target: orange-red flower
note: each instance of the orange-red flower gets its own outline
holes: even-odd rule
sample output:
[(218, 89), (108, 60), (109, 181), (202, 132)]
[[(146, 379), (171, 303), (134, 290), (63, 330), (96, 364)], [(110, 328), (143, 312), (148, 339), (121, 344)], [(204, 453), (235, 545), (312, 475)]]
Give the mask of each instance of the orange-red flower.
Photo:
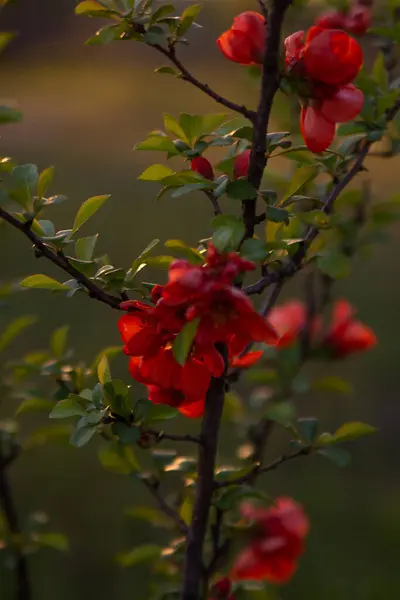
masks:
[(351, 83), (355, 78), (361, 68), (363, 60), (362, 50), (356, 41), (343, 31), (336, 29), (325, 29), (321, 27), (314, 26), (309, 29), (304, 42), (304, 32), (297, 32), (285, 39), (286, 61), (288, 72), (303, 80), (308, 90), (306, 97), (302, 97), (302, 106), (300, 124), (303, 137), (310, 150), (314, 152), (320, 152), (326, 149), (332, 142), (335, 134), (336, 123), (349, 121), (356, 117), (362, 109), (364, 100), (363, 93)]
[(236, 156), (234, 160), (233, 169), (234, 179), (238, 179), (240, 177), (247, 177), (249, 168), (251, 151), (249, 148)]
[(371, 26), (371, 11), (368, 7), (357, 4), (347, 12), (337, 11), (328, 11), (322, 14), (316, 21), (316, 26), (327, 29), (341, 29), (355, 35), (364, 35)]
[(251, 11), (247, 11), (235, 17), (232, 27), (218, 38), (217, 43), (221, 51), (225, 57), (234, 62), (244, 65), (253, 65), (262, 63), (266, 37), (266, 30), (264, 17), (259, 13)]
[(202, 156), (198, 156), (191, 160), (191, 170), (196, 172), (203, 176), (206, 179), (214, 181), (215, 176), (212, 165), (209, 160)]
[(375, 346), (377, 342), (377, 338), (371, 328), (354, 318), (355, 311), (349, 303), (345, 300), (340, 300), (335, 303), (333, 310), (332, 321), (330, 329), (322, 341), (322, 345), (331, 352), (334, 357), (338, 358), (342, 358), (352, 353), (367, 350)]
[(235, 560), (231, 574), (231, 578), (235, 580), (264, 580), (274, 583), (285, 583), (291, 578), (296, 570), (299, 557), (304, 551), (304, 542), (309, 530), (309, 522), (301, 506), (289, 498), (278, 498), (273, 506), (267, 509), (256, 507), (251, 504), (242, 504), (241, 513), (244, 518), (253, 522), (253, 535), (249, 545), (245, 547)]
[(297, 339), (299, 334), (305, 326), (307, 317), (305, 305), (301, 301), (293, 300), (272, 309), (268, 316), (268, 321), (276, 331), (279, 339), (276, 346), (280, 348), (284, 348), (289, 346)]

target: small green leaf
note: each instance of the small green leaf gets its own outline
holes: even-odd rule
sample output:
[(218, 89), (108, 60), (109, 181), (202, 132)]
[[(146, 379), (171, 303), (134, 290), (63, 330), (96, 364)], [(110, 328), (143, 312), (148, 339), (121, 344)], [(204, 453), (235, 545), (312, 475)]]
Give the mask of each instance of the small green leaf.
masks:
[[(0, 106), (0, 124), (2, 125), (10, 123), (16, 123), (21, 122), (23, 117), (21, 112), (11, 107), (5, 106)], [(1, 37), (0, 39), (0, 51), (1, 49)]]
[(88, 14), (91, 16), (92, 14), (97, 12), (102, 13), (106, 10), (104, 6), (94, 0), (84, 0), (77, 5), (74, 12), (78, 15), (83, 15)]
[(164, 243), (166, 248), (173, 250), (179, 254), (183, 256), (192, 263), (195, 264), (200, 265), (204, 263), (204, 259), (200, 253), (196, 250), (187, 245), (181, 240), (169, 240)]
[(297, 421), (297, 430), (302, 440), (307, 444), (311, 444), (314, 442), (317, 435), (318, 429), (319, 424), (317, 418), (302, 418)]
[(89, 218), (93, 216), (110, 197), (110, 195), (102, 195), (100, 196), (95, 196), (88, 199), (82, 204), (77, 213), (75, 219), (73, 228), (71, 234), (71, 236), (78, 231), (78, 230)]
[(132, 444), (137, 442), (140, 438), (141, 433), (139, 427), (131, 426), (126, 423), (118, 421), (112, 425), (112, 429), (113, 433), (118, 436), (119, 440), (122, 444)]
[(340, 279), (346, 277), (350, 274), (351, 267), (350, 258), (338, 250), (335, 250), (317, 257), (317, 264), (319, 269), (325, 274), (334, 279)]
[(336, 392), (344, 394), (352, 394), (353, 389), (350, 383), (345, 380), (340, 378), (336, 376), (326, 376), (316, 380), (312, 384), (312, 388), (319, 391), (329, 391)]
[(98, 237), (98, 234), (88, 237), (78, 239), (75, 244), (75, 252), (78, 259), (82, 261), (91, 261), (97, 241)]
[(154, 164), (147, 168), (138, 178), (139, 180), (148, 181), (161, 181), (167, 177), (174, 175), (174, 171), (168, 167), (164, 165), (160, 164)]
[(99, 361), (97, 367), (97, 373), (99, 381), (104, 385), (106, 383), (111, 381), (111, 377), (108, 359), (106, 355), (104, 354)]
[(158, 74), (170, 74), (175, 76), (179, 76), (179, 71), (178, 71), (172, 67), (166, 66), (162, 66), (158, 68), (153, 71)]
[(25, 208), (29, 210), (31, 208), (33, 196), (36, 190), (39, 177), (37, 166), (33, 164), (27, 164), (23, 165), (17, 166), (12, 169), (12, 177), (16, 188), (10, 192), (13, 199)]
[(86, 425), (75, 430), (70, 438), (70, 444), (77, 448), (79, 448), (87, 444), (91, 439), (96, 432), (96, 428), (90, 425)]
[(377, 429), (374, 427), (365, 423), (359, 422), (349, 422), (344, 424), (333, 434), (332, 439), (332, 443), (342, 442), (354, 440), (364, 436), (369, 435), (376, 433)]
[(388, 88), (388, 75), (385, 64), (385, 58), (382, 52), (379, 53), (373, 65), (372, 72), (375, 80), (378, 84), (382, 92), (386, 92)]
[(179, 123), (176, 118), (168, 113), (164, 113), (164, 124), (166, 131), (187, 143), (189, 143), (184, 131)]
[(179, 411), (172, 407), (163, 404), (155, 405), (149, 401), (149, 406), (146, 414), (145, 423), (148, 424), (157, 422), (161, 422), (172, 419), (179, 415)]
[(241, 247), (240, 251), (241, 255), (255, 262), (263, 263), (267, 257), (269, 253), (264, 242), (261, 239), (252, 238), (244, 241)]
[(214, 231), (212, 240), (216, 248), (221, 252), (229, 250), (236, 250), (245, 235), (245, 227), (243, 221), (237, 217), (230, 215), (219, 215), (213, 219), (212, 224)]
[(55, 168), (53, 167), (48, 167), (41, 172), (39, 176), (37, 187), (37, 193), (40, 199), (45, 195), (53, 180)]
[(128, 422), (132, 413), (132, 407), (129, 395), (129, 387), (122, 381), (116, 379), (111, 381), (102, 381), (109, 405), (112, 412), (122, 417)]
[(121, 475), (128, 475), (140, 470), (140, 466), (135, 456), (131, 447), (126, 445), (114, 444), (109, 443), (108, 445), (100, 449), (98, 453), (99, 460), (101, 464), (105, 469)]
[(338, 447), (333, 446), (331, 447), (327, 447), (317, 450), (317, 453), (323, 456), (332, 462), (336, 466), (343, 468), (348, 466), (351, 462), (351, 457), (350, 453), (343, 449)]
[(175, 359), (182, 367), (185, 363), (194, 341), (199, 323), (199, 319), (197, 318), (185, 324), (175, 339), (172, 346), (173, 354)]
[(316, 209), (305, 212), (296, 213), (296, 217), (300, 219), (304, 223), (308, 224), (320, 229), (324, 229), (330, 227), (331, 221), (329, 217), (325, 212), (321, 210)]
[(4, 350), (14, 339), (28, 327), (36, 322), (38, 318), (31, 316), (27, 316), (23, 317), (20, 317), (11, 322), (6, 328), (0, 335), (0, 352)]
[(181, 36), (191, 27), (195, 19), (199, 13), (201, 9), (201, 5), (192, 5), (184, 10), (180, 18), (180, 24), (178, 28), (178, 35)]
[(230, 198), (240, 200), (248, 200), (253, 199), (257, 196), (257, 191), (251, 183), (246, 179), (239, 178), (235, 181), (229, 182), (226, 188), (226, 193)]
[(289, 224), (289, 213), (287, 210), (280, 208), (272, 206), (267, 206), (266, 210), (267, 216), (267, 220), (279, 223), (282, 222)]
[(69, 325), (64, 325), (66, 326), (61, 327), (54, 332), (51, 337), (51, 349), (54, 356), (59, 359), (64, 355), (66, 346), (68, 333), (69, 329)]
[(152, 562), (159, 558), (163, 549), (162, 547), (152, 544), (145, 545), (139, 546), (128, 552), (118, 554), (116, 560), (120, 566), (126, 568), (131, 567), (144, 562)]
[(37, 274), (35, 275), (29, 276), (22, 281), (21, 281), (20, 285), (24, 287), (30, 288), (41, 289), (48, 289), (54, 291), (68, 291), (69, 288), (65, 285), (46, 275), (42, 274)]
[(168, 137), (159, 135), (161, 136), (151, 136), (146, 140), (135, 145), (134, 151), (163, 151), (167, 152), (171, 155), (176, 155), (180, 154), (179, 151), (174, 144)]
[(67, 537), (60, 533), (39, 533), (35, 532), (33, 535), (33, 541), (43, 546), (48, 547), (56, 550), (63, 551), (67, 551), (69, 546)]
[(264, 414), (265, 418), (278, 423), (285, 427), (290, 426), (294, 418), (296, 413), (294, 404), (289, 401), (284, 401), (280, 402), (274, 403), (267, 408)]
[(186, 525), (190, 525), (192, 519), (194, 504), (194, 495), (189, 491), (186, 496), (182, 504), (181, 504), (179, 512), (180, 516)]
[(79, 400), (80, 396), (70, 395), (67, 399), (59, 401), (54, 407), (49, 416), (53, 419), (59, 419), (68, 418), (76, 416), (84, 416), (88, 415)]
[(314, 166), (303, 165), (298, 168), (294, 173), (291, 179), (288, 189), (282, 198), (281, 203), (285, 202), (292, 196), (298, 193), (304, 186), (312, 181), (318, 174), (318, 169)]
[(131, 269), (131, 273), (128, 279), (132, 279), (138, 271), (141, 264), (145, 263), (145, 260), (151, 252), (154, 247), (160, 243), (160, 239), (153, 239), (147, 246), (140, 254), (132, 263)]
[(54, 403), (50, 401), (37, 398), (27, 398), (17, 407), (16, 415), (19, 415), (27, 413), (47, 411), (48, 413), (54, 405)]

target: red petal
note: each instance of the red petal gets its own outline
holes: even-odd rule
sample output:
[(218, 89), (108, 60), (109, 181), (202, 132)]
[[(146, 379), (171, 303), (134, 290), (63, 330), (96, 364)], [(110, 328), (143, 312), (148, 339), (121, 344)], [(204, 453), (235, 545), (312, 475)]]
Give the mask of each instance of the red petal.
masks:
[(364, 96), (362, 92), (352, 84), (349, 84), (338, 89), (334, 96), (322, 101), (320, 111), (323, 116), (327, 119), (334, 122), (345, 122), (354, 119), (362, 110), (364, 102)]
[(199, 359), (201, 358), (209, 371), (211, 375), (217, 378), (221, 376), (224, 372), (225, 366), (223, 358), (213, 344), (207, 350), (197, 353), (196, 351), (196, 356), (198, 355)]
[(327, 11), (320, 16), (315, 22), (316, 26), (321, 28), (328, 29), (345, 29), (345, 22), (346, 16), (344, 13), (337, 11)]
[(358, 43), (346, 33), (340, 30), (324, 29), (314, 26), (309, 29), (306, 42), (303, 58), (308, 75), (313, 79), (332, 85), (342, 86), (353, 81), (361, 68), (363, 61), (363, 55), (362, 50)]
[(204, 397), (207, 393), (211, 379), (211, 375), (205, 364), (198, 361), (192, 358), (188, 360), (183, 367), (181, 375), (181, 388), (184, 395), (189, 401), (194, 401)]
[(154, 328), (150, 326), (141, 329), (127, 341), (124, 351), (131, 356), (142, 356), (146, 354), (153, 354), (159, 347), (162, 342), (162, 338)]
[[(354, 321), (348, 326), (340, 339), (332, 340), (334, 348), (335, 354), (338, 357), (343, 357), (352, 353), (370, 349), (377, 344), (377, 337), (371, 328), (360, 322)], [(336, 348), (335, 346), (335, 342), (336, 340)]]
[(189, 418), (197, 418), (203, 415), (204, 412), (205, 398), (189, 403), (184, 403), (179, 406), (178, 409), (183, 415)]
[(276, 331), (279, 337), (277, 345), (280, 349), (291, 345), (297, 337), (304, 326), (306, 321), (306, 312), (304, 304), (299, 301), (290, 301), (280, 306), (273, 308), (269, 314), (267, 319), (272, 326)]
[(143, 328), (144, 324), (142, 318), (138, 316), (130, 314), (125, 314), (120, 318), (118, 322), (118, 326), (122, 340), (126, 344), (135, 335)]
[(251, 38), (245, 33), (239, 30), (234, 30), (232, 29), (222, 34), (217, 40), (217, 43), (221, 51), (225, 56), (225, 57), (234, 62), (244, 65), (250, 65), (254, 64), (257, 57), (254, 53), (254, 47)]
[(274, 328), (260, 315), (254, 311), (253, 312), (243, 316), (240, 324), (243, 329), (243, 332), (247, 332), (251, 340), (265, 343), (271, 345), (275, 345), (278, 340), (278, 336)]
[(231, 363), (231, 366), (235, 368), (247, 368), (252, 366), (258, 363), (261, 358), (263, 354), (263, 350), (257, 351), (249, 352), (243, 356), (234, 358)]
[(335, 133), (335, 126), (334, 122), (327, 120), (320, 112), (311, 106), (307, 107), (302, 107), (300, 120), (301, 132), (307, 147), (313, 152), (318, 153), (324, 151), (333, 141)]
[(209, 160), (201, 156), (199, 156), (194, 158), (191, 162), (191, 170), (196, 172), (203, 176), (206, 179), (210, 180), (214, 180), (215, 176), (214, 173), (213, 168)]
[(302, 52), (304, 48), (304, 31), (298, 31), (287, 37), (284, 42), (285, 49), (286, 55), (286, 64), (289, 65), (299, 60)]

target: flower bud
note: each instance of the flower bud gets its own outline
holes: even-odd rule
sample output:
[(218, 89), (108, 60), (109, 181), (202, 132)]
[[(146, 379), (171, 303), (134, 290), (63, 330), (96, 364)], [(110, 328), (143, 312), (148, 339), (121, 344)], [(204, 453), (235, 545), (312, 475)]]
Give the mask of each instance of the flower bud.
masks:
[(206, 179), (213, 181), (215, 176), (211, 163), (205, 157), (199, 156), (194, 158), (191, 162), (191, 170), (200, 174)]
[(238, 179), (240, 177), (247, 177), (249, 168), (251, 151), (250, 149), (244, 151), (235, 157), (233, 168), (234, 179)]

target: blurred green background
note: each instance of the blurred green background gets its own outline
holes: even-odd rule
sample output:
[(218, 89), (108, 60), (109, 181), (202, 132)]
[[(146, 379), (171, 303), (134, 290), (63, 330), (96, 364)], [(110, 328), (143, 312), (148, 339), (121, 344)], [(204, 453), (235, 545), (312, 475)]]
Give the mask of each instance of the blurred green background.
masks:
[[(85, 229), (85, 233), (100, 231), (100, 249), (107, 251), (115, 265), (128, 267), (133, 257), (153, 238), (180, 238), (192, 244), (209, 233), (210, 206), (197, 194), (155, 204), (156, 186), (135, 179), (150, 162), (160, 162), (160, 156), (132, 152), (133, 145), (151, 129), (162, 128), (162, 113), (221, 111), (198, 91), (171, 77), (153, 74), (153, 69), (163, 63), (153, 50), (133, 43), (90, 48), (82, 44), (101, 22), (73, 16), (74, 0), (20, 0), (1, 14), (1, 29), (19, 30), (19, 39), (1, 56), (2, 99), (14, 99), (24, 112), (24, 123), (2, 129), (1, 152), (23, 162), (57, 166), (54, 192), (69, 195), (70, 202), (53, 210), (55, 225), (68, 228), (79, 204), (90, 195), (112, 193), (112, 198)], [(270, 494), (289, 494), (304, 504), (313, 524), (307, 552), (293, 581), (276, 595), (285, 600), (374, 600), (396, 598), (400, 590), (400, 479), (398, 463), (400, 423), (398, 350), (400, 289), (398, 278), (400, 243), (396, 226), (389, 243), (377, 248), (373, 257), (355, 260), (351, 278), (337, 286), (336, 293), (345, 295), (358, 307), (361, 318), (373, 327), (380, 340), (376, 350), (356, 357), (329, 370), (349, 378), (356, 390), (354, 396), (322, 395), (302, 398), (300, 409), (303, 415), (318, 414), (327, 430), (347, 420), (364, 420), (379, 427), (379, 434), (353, 446), (353, 466), (341, 471), (317, 457), (289, 464), (262, 480)], [(123, 571), (113, 562), (116, 552), (147, 541), (158, 540), (161, 534), (123, 516), (123, 511), (137, 502), (152, 502), (137, 483), (103, 471), (96, 460), (97, 440), (81, 450), (60, 446), (40, 450), (17, 461), (11, 475), (20, 515), (40, 509), (49, 514), (53, 528), (69, 535), (70, 551), (65, 555), (45, 550), (30, 560), (35, 600), (111, 600), (146, 599), (150, 573), (145, 567)], [(40, 322), (29, 330), (14, 348), (15, 354), (47, 346), (51, 331), (62, 324), (71, 323), (70, 338), (78, 359), (90, 360), (103, 347), (119, 343), (116, 313), (80, 294), (69, 300), (43, 292), (29, 292), (15, 296), (11, 305), (0, 313), (0, 327), (15, 315), (38, 314)], [(233, 14), (254, 7), (256, 3), (228, 0), (205, 0), (200, 22), (206, 27), (192, 31), (192, 46), (181, 50), (183, 59), (193, 72), (223, 94), (251, 105), (256, 99), (256, 81), (249, 79), (246, 70), (226, 62), (216, 49), (215, 38), (230, 25)], [(58, 277), (52, 266), (34, 259), (28, 242), (3, 225), (0, 229), (0, 282), (14, 280), (39, 271)], [(399, 189), (399, 160), (369, 161), (376, 197), (386, 199)], [(287, 32), (309, 26), (318, 5), (310, 3), (312, 8), (293, 11), (287, 25)], [(0, 570), (0, 598), (10, 600), (11, 576)], [(115, 360), (115, 375), (128, 379), (125, 358)], [(235, 453), (226, 434), (222, 459)], [(279, 449), (280, 440), (276, 435), (268, 451), (272, 458)], [(287, 287), (286, 298), (296, 293), (296, 287)], [(367, 60), (375, 51), (366, 45)], [(22, 421), (28, 427), (29, 416)]]

